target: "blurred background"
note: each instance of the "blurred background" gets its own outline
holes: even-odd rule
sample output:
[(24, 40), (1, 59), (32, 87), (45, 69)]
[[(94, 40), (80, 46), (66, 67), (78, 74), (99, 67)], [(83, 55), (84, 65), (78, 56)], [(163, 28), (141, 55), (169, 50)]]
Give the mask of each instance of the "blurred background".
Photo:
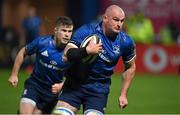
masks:
[(22, 67), (20, 74), (19, 86), (14, 89), (8, 84), (7, 80), (10, 74), (17, 51), (23, 46), (33, 40), (36, 36), (49, 34), (53, 34), (54, 23), (58, 16), (63, 15), (71, 17), (74, 22), (75, 30), (83, 24), (95, 21), (100, 21), (105, 9), (110, 5), (113, 4), (119, 5), (126, 12), (126, 17), (123, 30), (127, 32), (132, 37), (136, 43), (137, 51), (137, 57), (136, 61), (137, 67), (136, 76), (129, 93), (129, 100), (130, 100), (128, 108), (124, 110), (119, 109), (117, 101), (119, 93), (120, 87), (119, 73), (123, 71), (121, 59), (115, 69), (115, 74), (112, 79), (112, 83), (110, 95), (106, 112), (109, 113), (180, 113), (180, 90), (179, 92), (180, 86), (180, 0), (50, 0), (0, 0), (0, 92), (0, 113), (16, 113), (16, 112), (23, 87), (23, 81), (27, 78), (33, 67), (33, 57), (26, 60)]

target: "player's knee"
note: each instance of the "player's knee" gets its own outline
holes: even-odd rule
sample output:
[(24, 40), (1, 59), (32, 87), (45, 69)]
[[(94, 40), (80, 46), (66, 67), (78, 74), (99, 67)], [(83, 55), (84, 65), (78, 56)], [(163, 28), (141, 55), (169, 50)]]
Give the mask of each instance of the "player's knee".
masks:
[(89, 109), (85, 111), (84, 114), (85, 115), (104, 115), (102, 112), (94, 109)]
[(63, 107), (56, 107), (53, 112), (53, 115), (74, 115), (73, 111), (70, 110), (70, 109)]
[(23, 98), (25, 97), (21, 98), (19, 112), (19, 114), (32, 114), (36, 105), (36, 102), (28, 98)]

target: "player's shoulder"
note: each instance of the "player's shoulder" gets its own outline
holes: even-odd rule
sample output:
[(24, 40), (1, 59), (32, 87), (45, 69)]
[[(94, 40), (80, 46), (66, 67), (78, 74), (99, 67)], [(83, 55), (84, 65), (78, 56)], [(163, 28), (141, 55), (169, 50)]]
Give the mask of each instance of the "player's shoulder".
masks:
[(118, 36), (120, 37), (121, 42), (122, 42), (128, 45), (130, 44), (134, 44), (134, 42), (133, 38), (129, 36), (126, 32), (122, 31), (121, 31)]
[(36, 38), (36, 42), (37, 41), (39, 45), (45, 45), (51, 42), (52, 42), (53, 38), (53, 36), (51, 35), (43, 35), (45, 36), (40, 36)]
[(36, 39), (40, 39), (38, 40), (42, 42), (47, 42), (52, 40), (53, 36), (52, 38), (52, 35), (43, 35), (45, 36), (40, 36)]
[(98, 24), (94, 22), (93, 22), (86, 24), (83, 25), (78, 29), (82, 30), (90, 32), (90, 33), (95, 31)]
[(74, 38), (81, 39), (79, 38), (83, 39), (90, 35), (94, 34), (96, 32), (95, 29), (94, 25), (91, 23), (87, 23), (89, 24), (85, 24), (83, 25), (74, 32), (73, 37)]

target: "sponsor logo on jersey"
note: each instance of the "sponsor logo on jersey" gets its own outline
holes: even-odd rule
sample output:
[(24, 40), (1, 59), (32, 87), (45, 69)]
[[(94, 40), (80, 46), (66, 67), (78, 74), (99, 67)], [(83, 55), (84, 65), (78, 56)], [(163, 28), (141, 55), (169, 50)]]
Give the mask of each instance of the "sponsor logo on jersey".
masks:
[(49, 62), (53, 65), (57, 65), (57, 62), (53, 60), (52, 60)]
[(47, 50), (46, 50), (42, 52), (41, 55), (48, 57), (48, 53)]
[[(41, 60), (39, 62), (45, 67), (57, 70), (62, 70), (62, 69), (55, 66), (56, 65), (48, 64), (46, 63)], [(57, 64), (57, 63), (56, 62), (56, 64)]]
[(111, 60), (107, 57), (106, 56), (107, 53), (106, 50), (102, 49), (102, 51), (103, 52), (99, 53), (99, 57), (105, 61), (107, 62), (111, 62)]

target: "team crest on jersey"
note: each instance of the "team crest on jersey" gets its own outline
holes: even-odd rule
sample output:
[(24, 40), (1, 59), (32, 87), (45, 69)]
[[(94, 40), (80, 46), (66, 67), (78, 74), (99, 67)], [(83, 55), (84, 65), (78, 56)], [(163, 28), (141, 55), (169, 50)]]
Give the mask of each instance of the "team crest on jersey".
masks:
[(120, 52), (120, 47), (117, 45), (113, 45), (113, 52), (117, 54), (121, 53)]
[(46, 50), (42, 52), (41, 55), (48, 57), (48, 53), (47, 50)]

